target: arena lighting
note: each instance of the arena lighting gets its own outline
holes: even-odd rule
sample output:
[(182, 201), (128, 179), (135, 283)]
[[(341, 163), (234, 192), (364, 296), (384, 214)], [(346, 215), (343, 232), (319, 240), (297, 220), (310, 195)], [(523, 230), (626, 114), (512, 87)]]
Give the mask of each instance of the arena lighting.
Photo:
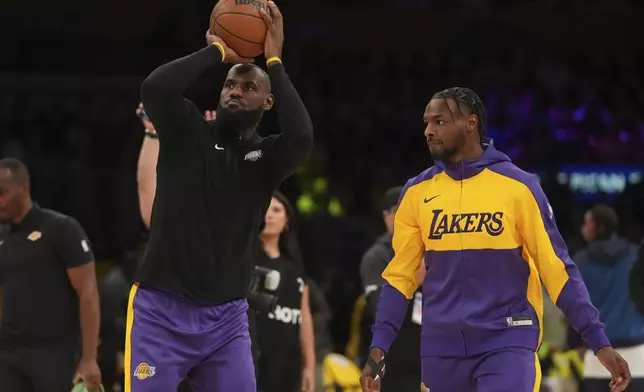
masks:
[(570, 165), (563, 165), (548, 174), (555, 174), (554, 179), (547, 175), (540, 169), (532, 170), (532, 172), (539, 176), (541, 182), (545, 181), (549, 182), (554, 180), (561, 185), (566, 185), (571, 192), (577, 193), (588, 199), (593, 199), (595, 195), (601, 194), (614, 195), (621, 194), (629, 186), (633, 186), (644, 181), (644, 166), (636, 165), (604, 165), (590, 164), (584, 165), (578, 164)]

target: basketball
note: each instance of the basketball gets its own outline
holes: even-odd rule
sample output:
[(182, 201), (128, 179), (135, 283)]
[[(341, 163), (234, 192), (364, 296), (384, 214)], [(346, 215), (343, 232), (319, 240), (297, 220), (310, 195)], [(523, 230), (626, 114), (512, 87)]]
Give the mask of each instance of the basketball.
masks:
[(214, 8), (211, 15), (210, 24), (210, 29), (211, 33), (223, 39), (227, 46), (236, 52), (239, 56), (247, 58), (253, 58), (263, 53), (265, 40), (267, 32), (267, 26), (260, 12), (260, 8), (271, 14), (266, 0), (220, 0)]

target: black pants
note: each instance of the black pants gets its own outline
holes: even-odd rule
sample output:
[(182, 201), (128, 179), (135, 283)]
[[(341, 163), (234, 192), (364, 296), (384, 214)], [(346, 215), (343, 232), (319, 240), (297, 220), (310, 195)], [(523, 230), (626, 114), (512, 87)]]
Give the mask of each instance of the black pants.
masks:
[(73, 385), (73, 379), (78, 361), (78, 350), (74, 347), (56, 346), (52, 347), (26, 348), (0, 348), (0, 386), (1, 391), (22, 392), (69, 392)]
[[(610, 379), (584, 379), (580, 388), (580, 392), (611, 392), (611, 388), (609, 386)], [(640, 378), (638, 379), (633, 379), (630, 386), (624, 391), (631, 392), (644, 392), (644, 378)]]

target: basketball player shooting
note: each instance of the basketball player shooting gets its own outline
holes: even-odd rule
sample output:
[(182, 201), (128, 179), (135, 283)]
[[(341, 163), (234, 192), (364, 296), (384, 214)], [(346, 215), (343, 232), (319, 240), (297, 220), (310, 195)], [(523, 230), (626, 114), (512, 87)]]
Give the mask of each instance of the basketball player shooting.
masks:
[[(207, 32), (207, 48), (159, 67), (144, 81), (141, 91), (143, 105), (158, 134), (160, 143), (157, 171), (157, 187), (151, 220), (149, 244), (130, 294), (128, 309), (125, 362), (125, 392), (176, 391), (180, 382), (187, 378), (195, 391), (257, 392), (248, 326), (246, 296), (249, 285), (258, 230), (275, 190), (306, 158), (311, 147), (313, 135), (312, 123), (304, 105), (288, 78), (281, 60), (283, 41), (283, 25), (281, 13), (273, 3), (269, 3), (270, 15), (262, 13), (268, 27), (264, 50), (267, 60), (267, 71), (249, 63), (250, 59), (240, 57), (220, 38)], [(228, 73), (222, 90), (216, 120), (206, 121), (197, 107), (181, 95), (205, 72), (222, 63), (235, 64)], [(255, 132), (264, 112), (272, 108), (274, 101), (282, 134), (262, 138)]]

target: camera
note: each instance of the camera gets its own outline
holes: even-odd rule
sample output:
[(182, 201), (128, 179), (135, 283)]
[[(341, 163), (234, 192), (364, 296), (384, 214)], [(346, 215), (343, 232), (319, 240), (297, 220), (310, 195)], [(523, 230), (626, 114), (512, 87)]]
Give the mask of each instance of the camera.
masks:
[(276, 309), (278, 297), (269, 293), (274, 292), (279, 288), (281, 277), (279, 271), (269, 269), (263, 267), (255, 266), (251, 274), (250, 286), (247, 295), (247, 299), (249, 306), (248, 318), (249, 322), (249, 329), (251, 340), (251, 349), (256, 369), (256, 374), (259, 374), (258, 361), (261, 356), (261, 352), (259, 348), (258, 337), (260, 331), (258, 331), (257, 318), (261, 315), (265, 315)]
[(274, 310), (277, 304), (278, 297), (267, 292), (275, 292), (279, 287), (281, 277), (279, 271), (269, 269), (263, 267), (255, 266), (251, 274), (251, 280), (247, 298), (250, 308), (260, 313), (268, 313)]

